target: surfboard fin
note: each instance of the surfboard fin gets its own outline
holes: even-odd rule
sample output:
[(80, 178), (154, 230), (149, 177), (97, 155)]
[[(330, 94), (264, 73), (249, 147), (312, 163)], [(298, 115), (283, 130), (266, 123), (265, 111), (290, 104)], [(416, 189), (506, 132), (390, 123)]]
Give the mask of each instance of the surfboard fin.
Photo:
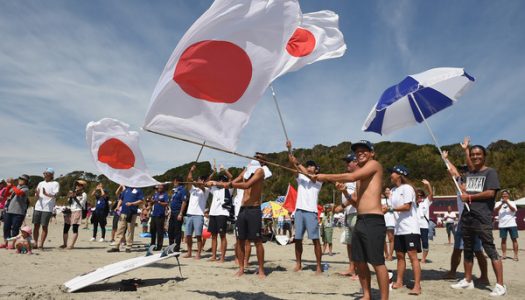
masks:
[(153, 251), (155, 247), (155, 245), (150, 245), (147, 251), (146, 256), (146, 257), (149, 256), (153, 255)]

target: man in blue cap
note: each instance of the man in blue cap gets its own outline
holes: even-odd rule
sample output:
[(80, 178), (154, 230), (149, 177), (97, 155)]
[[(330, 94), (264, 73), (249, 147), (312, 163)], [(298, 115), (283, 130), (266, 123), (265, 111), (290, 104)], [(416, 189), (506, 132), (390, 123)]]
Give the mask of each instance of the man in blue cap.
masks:
[(352, 173), (332, 174), (320, 174), (312, 176), (313, 180), (337, 182), (357, 182), (357, 186), (356, 193), (348, 197), (347, 201), (357, 208), (357, 219), (352, 240), (352, 259), (356, 265), (360, 282), (363, 292), (363, 299), (371, 299), (370, 271), (367, 264), (372, 264), (375, 270), (381, 295), (382, 300), (388, 299), (389, 292), (388, 281), (388, 272), (385, 264), (385, 260), (383, 250), (383, 246), (386, 234), (386, 227), (382, 210), (381, 201), (381, 193), (383, 185), (383, 168), (380, 163), (373, 159), (375, 154), (373, 144), (368, 141), (362, 140), (350, 146), (357, 158), (359, 169)]

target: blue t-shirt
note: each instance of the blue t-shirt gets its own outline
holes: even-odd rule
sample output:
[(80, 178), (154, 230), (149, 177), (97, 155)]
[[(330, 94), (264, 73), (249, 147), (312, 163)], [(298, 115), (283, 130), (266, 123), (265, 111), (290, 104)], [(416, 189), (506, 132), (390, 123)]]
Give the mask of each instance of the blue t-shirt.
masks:
[(127, 214), (125, 215), (133, 214), (137, 214), (138, 212), (138, 206), (126, 206), (126, 203), (136, 202), (136, 201), (145, 199), (144, 198), (144, 197), (142, 189), (138, 188), (126, 187), (126, 188), (122, 193), (121, 195), (122, 199), (122, 205), (121, 214)]
[(96, 196), (96, 200), (95, 213), (98, 215), (104, 215), (108, 213), (109, 212), (109, 208), (108, 197), (106, 196)]
[(171, 213), (179, 213), (182, 207), (182, 203), (187, 200), (186, 199), (187, 192), (184, 186), (179, 186), (174, 189), (174, 192), (171, 198), (170, 203)]
[(168, 201), (168, 193), (166, 192), (161, 192), (163, 193), (156, 192), (153, 197), (154, 205), (153, 204), (153, 209), (151, 215), (153, 217), (160, 217), (165, 215), (165, 207), (160, 204), (160, 202), (167, 203)]

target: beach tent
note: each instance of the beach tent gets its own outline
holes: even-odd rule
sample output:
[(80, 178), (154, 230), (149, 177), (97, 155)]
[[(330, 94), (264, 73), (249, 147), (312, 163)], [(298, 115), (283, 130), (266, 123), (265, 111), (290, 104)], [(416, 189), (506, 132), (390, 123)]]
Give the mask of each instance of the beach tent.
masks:
[(514, 203), (517, 205), (515, 206), (525, 206), (525, 197), (521, 198), (517, 200), (516, 199)]

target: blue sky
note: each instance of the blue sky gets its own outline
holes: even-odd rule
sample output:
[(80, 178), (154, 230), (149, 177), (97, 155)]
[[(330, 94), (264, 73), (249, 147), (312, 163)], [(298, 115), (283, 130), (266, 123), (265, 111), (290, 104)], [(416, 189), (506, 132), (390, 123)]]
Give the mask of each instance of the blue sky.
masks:
[[(432, 143), (424, 125), (400, 130), (389, 136), (361, 132), (361, 127), (371, 108), (385, 89), (409, 75), (435, 67), (463, 67), (476, 78), (476, 83), (454, 106), (434, 116), (429, 121), (441, 144), (457, 143), (466, 135), (471, 135), (473, 142), (486, 145), (501, 138), (516, 142), (524, 141), (525, 119), (524, 115), (525, 73), (525, 19), (519, 13), (525, 11), (525, 1), (454, 0), (432, 1), (384, 1), (313, 0), (300, 2), (304, 13), (325, 9), (333, 10), (340, 15), (340, 25), (348, 47), (347, 53), (341, 58), (317, 63), (281, 77), (274, 84), (289, 135), (296, 147), (311, 147), (317, 144), (334, 145), (344, 141), (354, 141), (364, 138), (376, 142), (385, 140), (418, 143)], [(22, 173), (39, 174), (46, 166), (52, 166), (61, 174), (80, 169), (96, 172), (85, 142), (85, 125), (90, 121), (113, 117), (129, 123), (134, 130), (140, 130), (153, 88), (169, 56), (184, 33), (213, 1), (51, 1), (0, 1), (0, 66), (0, 128), (2, 132), (0, 159), (0, 177), (17, 176)], [(255, 151), (272, 152), (284, 150), (284, 137), (270, 93), (268, 91), (257, 105), (250, 121), (241, 136), (238, 152), (251, 154)], [(141, 131), (141, 146), (152, 174), (162, 173), (167, 169), (195, 159), (199, 147)], [(204, 150), (202, 160), (215, 160), (228, 166), (240, 166), (247, 162), (243, 159), (210, 150)]]

